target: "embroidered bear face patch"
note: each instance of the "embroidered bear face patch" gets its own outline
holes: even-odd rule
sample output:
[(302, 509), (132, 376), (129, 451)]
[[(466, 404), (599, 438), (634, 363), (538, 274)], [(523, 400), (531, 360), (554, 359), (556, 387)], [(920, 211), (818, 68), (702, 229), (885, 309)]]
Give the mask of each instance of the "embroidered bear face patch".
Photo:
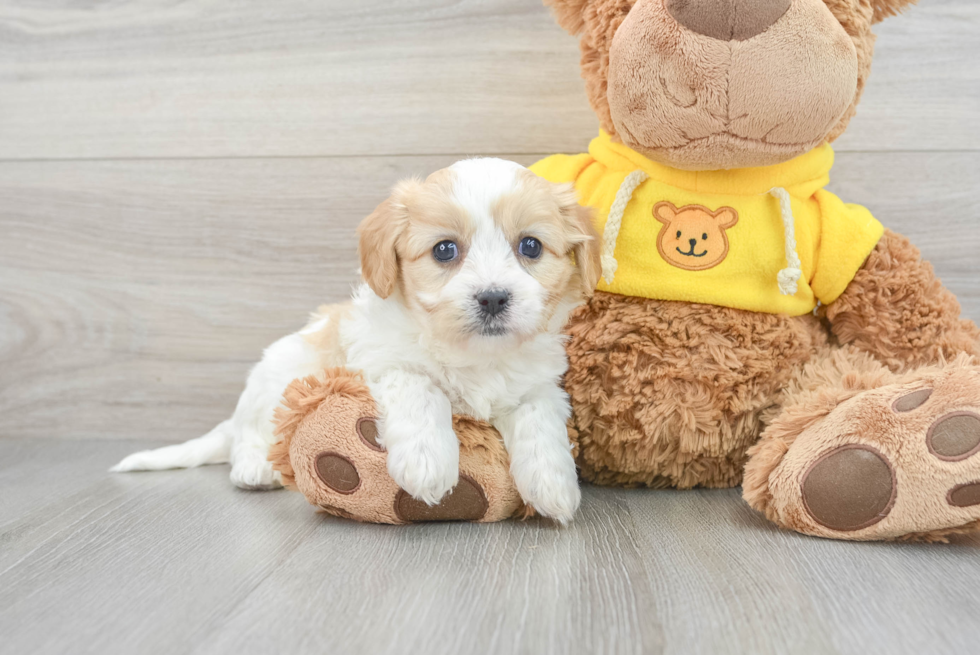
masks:
[(667, 262), (676, 267), (692, 271), (698, 271), (711, 268), (721, 263), (728, 256), (729, 244), (726, 230), (738, 222), (738, 212), (730, 207), (722, 207), (715, 211), (700, 205), (687, 205), (680, 208), (669, 202), (658, 202), (653, 209), (654, 217), (663, 224), (658, 237), (658, 251)]

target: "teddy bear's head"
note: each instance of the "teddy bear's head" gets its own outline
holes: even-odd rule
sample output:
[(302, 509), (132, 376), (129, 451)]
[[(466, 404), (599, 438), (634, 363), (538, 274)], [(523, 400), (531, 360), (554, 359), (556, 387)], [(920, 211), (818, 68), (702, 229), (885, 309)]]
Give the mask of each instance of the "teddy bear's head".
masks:
[(874, 41), (870, 26), (916, 0), (543, 0), (554, 9), (558, 22), (572, 34), (581, 34), (582, 70), (589, 98), (603, 128), (622, 143), (656, 161), (686, 170), (726, 169), (768, 165), (786, 161), (842, 134), (854, 112), (870, 70)]

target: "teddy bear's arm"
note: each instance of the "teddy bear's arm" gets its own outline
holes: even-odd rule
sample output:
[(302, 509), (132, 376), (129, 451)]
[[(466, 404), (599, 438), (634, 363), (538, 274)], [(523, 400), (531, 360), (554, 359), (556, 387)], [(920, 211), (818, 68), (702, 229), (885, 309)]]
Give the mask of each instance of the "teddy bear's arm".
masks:
[(961, 353), (980, 354), (980, 331), (972, 321), (962, 318), (960, 306), (954, 295), (942, 285), (929, 263), (923, 260), (918, 249), (903, 236), (887, 230), (882, 238), (841, 296), (826, 307), (826, 317), (831, 322), (832, 330), (842, 344), (852, 344), (873, 354), (894, 371), (900, 371), (954, 357)]

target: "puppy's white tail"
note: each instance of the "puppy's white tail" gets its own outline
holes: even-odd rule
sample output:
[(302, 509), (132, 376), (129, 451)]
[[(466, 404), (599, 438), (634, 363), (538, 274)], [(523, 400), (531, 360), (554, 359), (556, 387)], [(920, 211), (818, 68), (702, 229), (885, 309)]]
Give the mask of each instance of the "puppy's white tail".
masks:
[(230, 449), (233, 438), (233, 419), (228, 419), (217, 426), (207, 434), (183, 443), (135, 453), (127, 457), (109, 470), (113, 472), (159, 470), (196, 467), (209, 464), (228, 463), (230, 454)]

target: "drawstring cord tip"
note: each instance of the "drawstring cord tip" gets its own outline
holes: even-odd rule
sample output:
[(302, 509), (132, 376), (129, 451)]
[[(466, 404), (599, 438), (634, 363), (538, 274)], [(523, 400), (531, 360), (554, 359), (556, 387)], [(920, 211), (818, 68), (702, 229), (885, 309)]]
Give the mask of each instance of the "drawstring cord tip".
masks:
[(613, 281), (615, 273), (618, 267), (618, 263), (614, 256), (608, 255), (603, 255), (601, 258), (602, 276), (607, 285), (611, 285)]
[(796, 295), (798, 288), (798, 282), (802, 276), (802, 271), (798, 268), (785, 268), (777, 274), (778, 285), (781, 293), (784, 295)]

